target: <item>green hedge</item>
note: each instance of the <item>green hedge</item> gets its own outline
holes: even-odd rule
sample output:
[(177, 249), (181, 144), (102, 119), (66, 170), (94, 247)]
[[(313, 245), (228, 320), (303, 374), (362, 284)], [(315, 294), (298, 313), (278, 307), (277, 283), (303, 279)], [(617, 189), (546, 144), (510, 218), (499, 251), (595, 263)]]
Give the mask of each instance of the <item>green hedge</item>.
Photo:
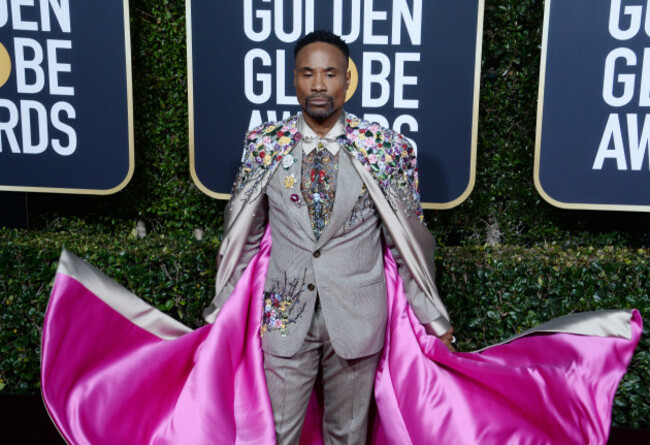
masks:
[[(31, 232), (0, 230), (0, 242), (4, 247), (0, 253), (0, 303), (3, 309), (0, 316), (0, 392), (31, 393), (39, 390), (40, 331), (58, 257), (62, 246), (85, 258), (151, 304), (191, 327), (201, 326), (200, 311), (212, 299), (218, 238), (217, 233), (206, 232), (202, 242), (193, 238), (152, 235), (139, 240), (133, 232), (89, 236), (69, 231), (44, 234)], [(650, 251), (619, 248), (584, 248), (569, 250), (549, 246), (533, 248), (491, 247), (449, 247), (439, 249), (437, 254), (438, 282), (456, 329), (460, 350), (469, 351), (494, 343), (554, 317), (573, 312), (617, 308), (638, 308), (646, 320), (650, 314), (650, 305), (646, 284), (650, 278)], [(629, 371), (618, 391), (614, 411), (614, 424), (630, 427), (650, 427), (650, 336), (647, 327), (641, 344), (638, 348)]]

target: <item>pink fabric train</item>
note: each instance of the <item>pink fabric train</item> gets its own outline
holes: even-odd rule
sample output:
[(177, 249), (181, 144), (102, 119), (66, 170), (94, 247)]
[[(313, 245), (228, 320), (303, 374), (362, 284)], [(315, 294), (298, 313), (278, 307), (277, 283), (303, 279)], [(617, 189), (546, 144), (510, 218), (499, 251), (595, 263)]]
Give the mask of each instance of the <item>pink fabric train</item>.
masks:
[[(215, 322), (193, 331), (150, 307), (82, 261), (64, 252), (54, 286), (43, 330), (42, 361), (42, 384), (44, 401), (56, 426), (67, 441), (74, 444), (275, 444), (271, 407), (265, 384), (259, 335), (263, 289), (271, 242), (268, 232), (260, 249)], [(385, 346), (375, 381), (377, 411), (370, 441), (376, 444), (605, 444), (608, 437), (613, 396), (640, 336), (642, 324), (638, 311), (613, 311), (584, 314), (544, 325), (537, 331), (475, 353), (450, 353), (437, 338), (428, 337), (407, 304), (394, 260), (386, 249), (385, 264), (388, 288), (389, 316)], [(300, 442), (304, 444), (322, 444), (318, 405), (313, 398)], [(586, 332), (594, 329), (599, 332), (589, 335), (562, 332)]]

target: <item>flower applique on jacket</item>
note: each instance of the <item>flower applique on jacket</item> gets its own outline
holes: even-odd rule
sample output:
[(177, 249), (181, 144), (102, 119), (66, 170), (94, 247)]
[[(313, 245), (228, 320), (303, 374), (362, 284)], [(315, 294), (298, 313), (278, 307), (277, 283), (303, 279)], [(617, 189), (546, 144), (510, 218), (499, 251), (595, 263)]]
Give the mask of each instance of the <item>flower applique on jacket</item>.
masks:
[(244, 199), (249, 199), (256, 194), (262, 191), (259, 186), (266, 173), (272, 172), (279, 162), (286, 170), (296, 161), (289, 153), (294, 146), (303, 138), (296, 128), (298, 116), (294, 116), (286, 120), (275, 124), (265, 123), (249, 131), (246, 135), (244, 143), (244, 160), (241, 166), (233, 188), (233, 194), (240, 191), (248, 185), (252, 185), (246, 192)]
[(283, 337), (287, 335), (289, 325), (293, 323), (303, 314), (305, 307), (305, 303), (300, 301), (300, 296), (304, 290), (304, 279), (295, 278), (289, 282), (285, 272), (285, 277), (281, 280), (277, 278), (273, 283), (270, 290), (264, 292), (264, 305), (263, 319), (260, 331), (261, 336), (270, 331), (278, 331)]

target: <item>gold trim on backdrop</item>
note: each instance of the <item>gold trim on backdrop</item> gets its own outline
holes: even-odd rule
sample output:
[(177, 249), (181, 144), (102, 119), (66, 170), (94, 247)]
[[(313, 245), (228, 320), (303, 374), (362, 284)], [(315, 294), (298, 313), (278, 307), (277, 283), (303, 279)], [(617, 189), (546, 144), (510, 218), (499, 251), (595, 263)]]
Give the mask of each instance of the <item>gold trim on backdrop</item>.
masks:
[(474, 92), (473, 105), (470, 168), (470, 178), (466, 189), (459, 197), (452, 201), (445, 203), (431, 203), (425, 202), (421, 204), (424, 209), (446, 210), (453, 208), (463, 203), (469, 196), (475, 187), (478, 134), (479, 109), (482, 51), (484, 16), (484, 6), (485, 0), (479, 0), (479, 4), (477, 14), (477, 26), (476, 43), (475, 66)]
[(129, 154), (129, 169), (123, 181), (118, 185), (110, 189), (89, 189), (67, 188), (43, 187), (13, 186), (6, 186), (0, 185), (0, 191), (36, 192), (69, 194), (108, 195), (116, 193), (122, 190), (130, 181), (133, 175), (135, 159), (134, 150), (133, 100), (131, 56), (130, 24), (129, 5), (129, 0), (123, 0), (124, 21), (125, 43), (125, 61), (127, 89), (127, 102)]
[[(475, 58), (474, 91), (473, 102), (471, 146), (470, 163), (470, 176), (468, 184), (464, 192), (457, 198), (449, 202), (437, 203), (423, 202), (421, 206), (425, 209), (434, 209), (441, 210), (450, 209), (459, 205), (466, 200), (473, 190), (475, 184), (478, 132), (479, 108), (482, 52), (482, 37), (484, 22), (484, 6), (485, 0), (478, 0), (477, 23)], [(203, 193), (213, 198), (228, 200), (232, 196), (228, 193), (218, 193), (210, 190), (200, 181), (195, 169), (194, 117), (193, 87), (192, 35), (191, 12), (191, 0), (186, 0), (187, 61), (188, 65), (188, 102), (190, 173), (194, 183)]]
[(559, 208), (565, 209), (586, 210), (622, 211), (645, 212), (650, 212), (650, 206), (634, 205), (600, 204), (572, 203), (559, 201), (553, 198), (544, 190), (540, 180), (541, 147), (544, 105), (546, 66), (547, 60), (549, 27), (551, 4), (551, 0), (545, 0), (545, 6), (540, 66), (537, 119), (536, 127), (534, 170), (534, 183), (537, 190), (544, 200), (550, 204)]
[[(225, 200), (230, 199), (231, 194), (223, 193), (218, 193), (211, 190), (200, 181), (196, 172), (195, 165), (194, 116), (194, 103), (193, 99), (194, 95), (193, 78), (192, 38), (192, 25), (191, 4), (192, 0), (186, 0), (186, 24), (187, 58), (188, 94), (188, 116), (189, 126), (188, 130), (189, 144), (189, 164), (191, 177), (194, 183), (201, 192), (213, 198)], [(236, 180), (233, 176), (232, 181)]]

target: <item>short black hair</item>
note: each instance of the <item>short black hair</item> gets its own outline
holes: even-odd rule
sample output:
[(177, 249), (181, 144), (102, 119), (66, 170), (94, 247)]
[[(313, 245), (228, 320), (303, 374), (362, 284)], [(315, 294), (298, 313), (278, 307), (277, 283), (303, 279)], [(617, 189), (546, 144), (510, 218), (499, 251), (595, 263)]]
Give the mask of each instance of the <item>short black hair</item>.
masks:
[(300, 50), (311, 43), (320, 42), (331, 44), (339, 48), (344, 55), (347, 62), (350, 55), (350, 51), (346, 42), (342, 40), (339, 36), (329, 31), (321, 30), (316, 30), (306, 35), (297, 41), (294, 48), (294, 62)]

